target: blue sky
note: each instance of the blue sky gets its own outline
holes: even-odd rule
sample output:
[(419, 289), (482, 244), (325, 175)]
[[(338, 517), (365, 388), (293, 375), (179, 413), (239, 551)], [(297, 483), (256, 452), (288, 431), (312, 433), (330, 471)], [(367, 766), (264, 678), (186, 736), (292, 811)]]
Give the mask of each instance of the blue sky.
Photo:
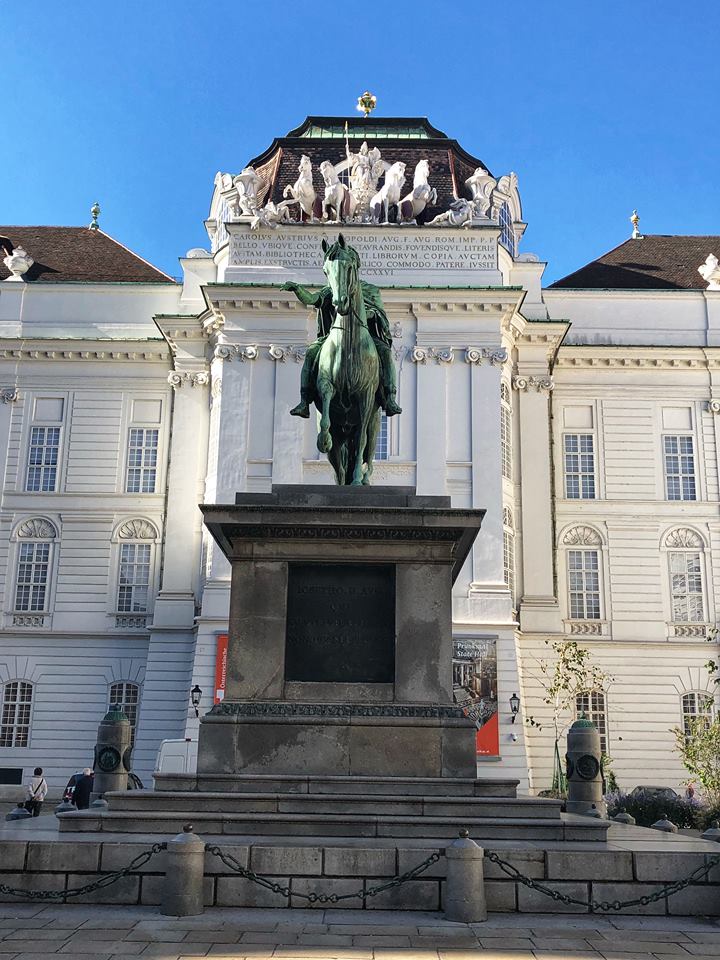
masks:
[(203, 226), (217, 169), (234, 172), (309, 114), (352, 115), (357, 96), (368, 88), (378, 96), (377, 117), (424, 115), (498, 174), (516, 170), (528, 226), (521, 248), (548, 260), (548, 283), (629, 237), (631, 209), (637, 207), (646, 233), (720, 234), (720, 127), (717, 110), (720, 88), (717, 22), (708, 4), (642, 0), (585, 4), (574, 2), (428, 2), (362, 3), (202, 0), (71, 0), (40, 0), (22, 7), (0, 0), (0, 52), (4, 81), (0, 135), (0, 224), (84, 224), (96, 198), (102, 205), (101, 225), (107, 232), (175, 276), (178, 257), (191, 247), (208, 244)]

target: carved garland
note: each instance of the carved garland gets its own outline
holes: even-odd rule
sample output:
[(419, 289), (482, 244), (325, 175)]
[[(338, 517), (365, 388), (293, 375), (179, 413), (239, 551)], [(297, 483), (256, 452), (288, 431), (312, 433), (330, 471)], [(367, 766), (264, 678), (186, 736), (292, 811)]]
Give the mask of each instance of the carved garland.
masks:
[(689, 528), (679, 528), (668, 533), (664, 541), (665, 547), (672, 548), (699, 549), (703, 549), (704, 544), (701, 537), (693, 530)]
[(562, 541), (564, 545), (571, 546), (581, 545), (584, 546), (600, 546), (602, 543), (602, 539), (596, 530), (588, 526), (576, 526), (565, 533)]
[(53, 524), (43, 518), (32, 518), (22, 522), (18, 528), (17, 535), (18, 539), (51, 540), (57, 538), (57, 531)]
[(118, 529), (118, 538), (125, 540), (155, 540), (158, 536), (158, 532), (154, 525), (148, 521), (141, 519), (132, 519), (122, 523)]

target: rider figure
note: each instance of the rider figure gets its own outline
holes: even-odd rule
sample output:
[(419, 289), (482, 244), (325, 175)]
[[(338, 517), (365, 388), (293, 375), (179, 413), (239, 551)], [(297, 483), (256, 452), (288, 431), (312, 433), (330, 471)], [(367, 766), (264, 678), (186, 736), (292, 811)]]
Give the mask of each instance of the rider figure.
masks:
[[(290, 411), (290, 415), (309, 418), (310, 406), (316, 395), (317, 361), (323, 344), (337, 315), (332, 303), (332, 291), (328, 285), (314, 293), (292, 280), (282, 284), (282, 289), (293, 291), (302, 304), (317, 308), (317, 339), (308, 346), (301, 374), (301, 402)], [(387, 318), (378, 287), (360, 280), (367, 317), (368, 329), (376, 348), (380, 363), (380, 388), (378, 392), (378, 402), (389, 417), (403, 412), (396, 402), (397, 385), (395, 367), (391, 351), (392, 339)]]

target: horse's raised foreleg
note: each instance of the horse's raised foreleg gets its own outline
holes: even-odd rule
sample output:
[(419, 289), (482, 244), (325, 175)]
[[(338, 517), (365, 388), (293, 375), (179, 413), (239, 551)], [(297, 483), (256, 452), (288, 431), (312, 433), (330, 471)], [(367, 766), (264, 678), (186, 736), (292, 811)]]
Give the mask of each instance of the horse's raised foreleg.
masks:
[(332, 439), (330, 433), (330, 406), (334, 391), (332, 383), (325, 377), (318, 377), (317, 384), (317, 390), (321, 398), (322, 406), (320, 425), (320, 430), (317, 440), (317, 447), (320, 452), (327, 453), (332, 449)]

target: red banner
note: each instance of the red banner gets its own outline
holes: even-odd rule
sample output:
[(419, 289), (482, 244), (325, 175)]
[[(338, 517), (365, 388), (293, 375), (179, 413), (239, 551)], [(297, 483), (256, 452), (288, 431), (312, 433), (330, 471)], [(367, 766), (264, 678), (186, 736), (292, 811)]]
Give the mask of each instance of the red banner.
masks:
[(215, 705), (224, 699), (226, 683), (227, 671), (228, 641), (228, 634), (217, 634), (215, 675), (214, 698)]

